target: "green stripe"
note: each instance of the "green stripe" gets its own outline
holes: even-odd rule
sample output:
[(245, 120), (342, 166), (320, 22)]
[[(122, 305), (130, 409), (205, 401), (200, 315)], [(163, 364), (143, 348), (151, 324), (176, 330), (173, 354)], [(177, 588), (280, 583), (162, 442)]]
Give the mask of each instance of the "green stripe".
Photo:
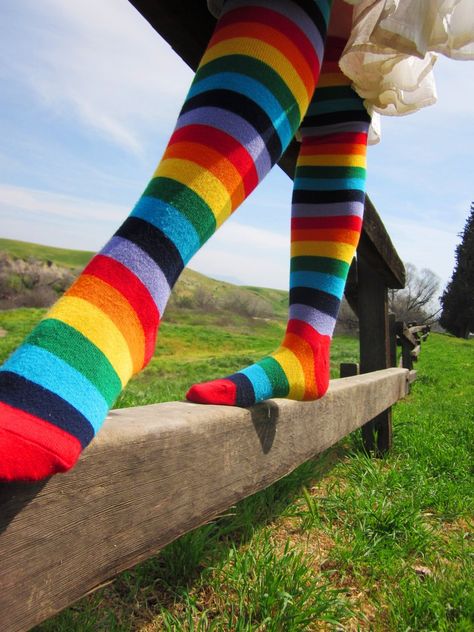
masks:
[(335, 100), (357, 97), (362, 103), (362, 100), (353, 89), (350, 85), (346, 86), (341, 86), (321, 87), (316, 89), (314, 97), (313, 103), (317, 103), (318, 101)]
[(291, 257), (290, 266), (291, 272), (306, 271), (320, 272), (330, 274), (345, 279), (347, 276), (349, 268), (349, 264), (341, 260), (325, 257), (320, 257), (316, 256), (312, 257), (307, 256)]
[(144, 195), (151, 196), (171, 205), (182, 213), (194, 227), (199, 237), (201, 245), (214, 234), (216, 227), (216, 219), (209, 206), (204, 202), (200, 196), (183, 184), (170, 178), (158, 177), (152, 179), (145, 190)]
[(286, 84), (279, 74), (268, 65), (256, 59), (243, 55), (229, 55), (217, 59), (210, 62), (201, 67), (196, 74), (193, 84), (209, 76), (211, 76), (219, 72), (229, 72), (229, 68), (235, 68), (237, 72), (247, 76), (258, 81), (268, 89), (279, 102), (286, 114), (290, 125), (294, 133), (298, 128), (300, 124), (300, 114), (298, 105), (294, 97)]
[(63, 322), (55, 319), (47, 318), (39, 323), (38, 327), (28, 336), (26, 342), (44, 349), (58, 357), (75, 369), (91, 382), (102, 395), (110, 408), (122, 389), (120, 380), (109, 361), (97, 347), (77, 330)]
[(365, 178), (366, 174), (366, 169), (359, 167), (342, 167), (300, 166), (296, 168), (295, 178), (303, 178), (305, 177), (310, 178), (319, 177), (325, 179), (332, 178), (336, 179), (349, 178)]
[(273, 389), (272, 397), (281, 397), (283, 398), (287, 396), (289, 392), (289, 383), (287, 377), (280, 364), (272, 357), (266, 357), (258, 363), (268, 376)]

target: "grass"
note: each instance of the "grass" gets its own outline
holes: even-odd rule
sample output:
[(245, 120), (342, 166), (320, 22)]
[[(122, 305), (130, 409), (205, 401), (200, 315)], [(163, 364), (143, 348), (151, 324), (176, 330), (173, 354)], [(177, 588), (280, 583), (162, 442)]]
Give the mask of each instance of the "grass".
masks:
[[(470, 632), (474, 627), (473, 464), (474, 422), (474, 342), (433, 334), (423, 346), (412, 394), (394, 408), (394, 448), (385, 458), (374, 460), (364, 454), (358, 432), (262, 492), (244, 500), (218, 520), (189, 533), (132, 570), (122, 573), (112, 584), (36, 628), (38, 632), (85, 631), (241, 631), (296, 632), (300, 630), (443, 631)], [(225, 317), (213, 314), (204, 315), (183, 311), (164, 324), (157, 356), (143, 376), (133, 381), (119, 402), (124, 405), (180, 398), (193, 379), (207, 379), (234, 369), (272, 349), (281, 334), (281, 323)], [(9, 334), (0, 341), (4, 354), (42, 314), (41, 310), (18, 310), (0, 315), (0, 324)], [(357, 341), (343, 338), (335, 340), (333, 362), (355, 360)]]

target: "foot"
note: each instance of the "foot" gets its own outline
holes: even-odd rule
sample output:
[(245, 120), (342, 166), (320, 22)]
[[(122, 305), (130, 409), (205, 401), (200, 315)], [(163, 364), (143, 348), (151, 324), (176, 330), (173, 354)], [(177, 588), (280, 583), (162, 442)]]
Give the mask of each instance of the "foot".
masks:
[(319, 334), (306, 323), (291, 321), (283, 343), (276, 352), (258, 362), (228, 377), (192, 386), (186, 396), (188, 401), (205, 404), (214, 404), (247, 407), (267, 399), (277, 397), (298, 400), (314, 400), (323, 396), (328, 388), (329, 378), (329, 357), (330, 337)]

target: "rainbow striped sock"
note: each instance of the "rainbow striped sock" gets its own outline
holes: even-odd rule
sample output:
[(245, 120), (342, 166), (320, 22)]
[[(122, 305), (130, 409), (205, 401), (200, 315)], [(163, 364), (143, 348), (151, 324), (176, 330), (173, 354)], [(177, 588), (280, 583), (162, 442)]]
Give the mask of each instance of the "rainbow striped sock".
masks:
[(288, 324), (283, 342), (277, 351), (259, 362), (225, 378), (193, 386), (187, 394), (188, 399), (195, 402), (247, 406), (272, 397), (283, 397), (298, 400), (313, 400), (325, 394), (329, 380), (329, 348), (348, 272), (360, 235), (365, 196), (365, 170), (367, 135), (370, 119), (359, 96), (351, 89), (349, 80), (340, 72), (337, 61), (344, 45), (342, 40), (328, 38), (318, 87), (302, 125), (302, 141), (294, 183), (291, 235), (291, 264)]
[(128, 219), (23, 344), (0, 369), (0, 479), (37, 479), (71, 468), (101, 426), (110, 407), (131, 376), (144, 367), (153, 354), (159, 322), (171, 290), (185, 264), (270, 170), (290, 141), (308, 107), (318, 77), (331, 0), (228, 0), (196, 75), (169, 144), (153, 178)]

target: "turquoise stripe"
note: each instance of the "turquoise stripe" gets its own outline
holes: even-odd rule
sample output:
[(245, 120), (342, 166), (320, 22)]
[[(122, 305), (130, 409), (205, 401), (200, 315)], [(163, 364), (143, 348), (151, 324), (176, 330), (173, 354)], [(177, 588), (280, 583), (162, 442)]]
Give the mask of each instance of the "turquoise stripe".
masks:
[(320, 114), (341, 112), (347, 110), (366, 110), (360, 97), (353, 98), (350, 98), (318, 101), (317, 98), (311, 103), (306, 116), (312, 116)]
[(294, 181), (294, 190), (324, 191), (353, 190), (365, 190), (365, 179), (359, 178), (349, 178), (345, 179), (331, 178), (327, 179), (317, 178), (305, 178), (297, 177)]
[(221, 72), (205, 78), (193, 84), (189, 93), (188, 98), (207, 91), (219, 89), (234, 91), (245, 96), (253, 101), (264, 110), (273, 123), (281, 142), (282, 146), (286, 147), (292, 139), (293, 135), (286, 113), (280, 103), (270, 91), (262, 84), (254, 79), (240, 73), (228, 72)]
[(97, 432), (108, 412), (109, 406), (98, 390), (81, 373), (53, 354), (42, 348), (28, 344), (24, 344), (10, 357), (2, 368), (6, 371), (10, 371), (29, 380), (59, 396), (80, 412), (91, 424), (95, 432)]
[(190, 221), (177, 209), (170, 204), (152, 196), (142, 196), (134, 208), (131, 216), (139, 218), (148, 222), (161, 231), (170, 239), (177, 248), (185, 264), (189, 261), (195, 252), (199, 249), (201, 245), (199, 235)]
[(251, 382), (254, 390), (256, 401), (261, 401), (273, 397), (273, 389), (269, 379), (264, 369), (257, 364), (254, 364), (238, 372), (247, 377)]
[(341, 299), (345, 286), (345, 278), (342, 278), (329, 274), (310, 271), (298, 271), (290, 273), (290, 287), (305, 287), (322, 290), (335, 296)]

